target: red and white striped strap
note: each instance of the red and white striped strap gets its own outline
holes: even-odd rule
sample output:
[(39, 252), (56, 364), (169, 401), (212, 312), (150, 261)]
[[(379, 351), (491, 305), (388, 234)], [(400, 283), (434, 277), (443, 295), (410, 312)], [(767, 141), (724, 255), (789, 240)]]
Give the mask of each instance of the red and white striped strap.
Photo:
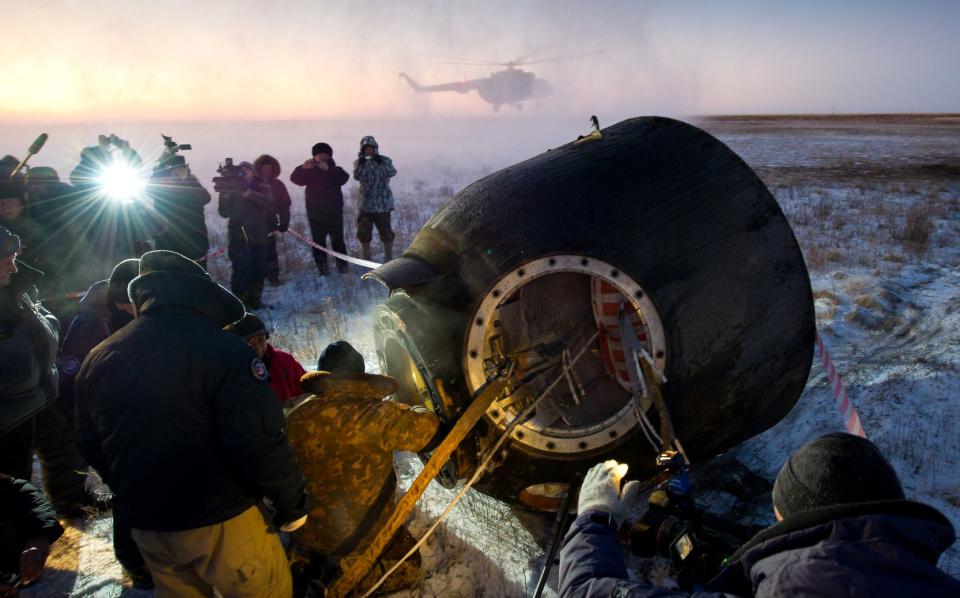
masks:
[(846, 388), (827, 351), (821, 336), (817, 332), (816, 339), (816, 346), (820, 353), (823, 367), (826, 371), (836, 405), (848, 433), (867, 438), (858, 414), (849, 397)]

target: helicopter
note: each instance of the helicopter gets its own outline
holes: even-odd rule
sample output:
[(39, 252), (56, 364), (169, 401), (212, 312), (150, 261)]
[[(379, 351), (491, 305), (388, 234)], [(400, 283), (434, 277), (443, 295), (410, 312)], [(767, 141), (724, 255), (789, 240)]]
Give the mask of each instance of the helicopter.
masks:
[(498, 111), (502, 105), (511, 105), (519, 110), (523, 110), (523, 101), (537, 100), (550, 96), (554, 88), (547, 80), (538, 77), (533, 73), (517, 67), (581, 57), (599, 53), (590, 51), (589, 53), (555, 57), (536, 60), (517, 59), (506, 62), (470, 61), (453, 62), (448, 64), (479, 66), (501, 66), (505, 68), (486, 77), (431, 85), (421, 85), (405, 73), (400, 73), (399, 77), (403, 78), (416, 93), (427, 93), (452, 91), (462, 94), (476, 91), (482, 100), (492, 105), (494, 111)]

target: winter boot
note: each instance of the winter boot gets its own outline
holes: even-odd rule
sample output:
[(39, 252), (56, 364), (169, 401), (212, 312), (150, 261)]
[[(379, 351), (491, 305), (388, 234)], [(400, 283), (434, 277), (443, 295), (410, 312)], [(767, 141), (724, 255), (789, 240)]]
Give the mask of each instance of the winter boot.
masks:
[(387, 262), (393, 259), (393, 241), (389, 242), (384, 242), (383, 245), (384, 258), (384, 262)]
[(365, 243), (361, 243), (361, 247), (362, 249), (361, 253), (364, 260), (371, 260), (371, 243), (367, 242)]

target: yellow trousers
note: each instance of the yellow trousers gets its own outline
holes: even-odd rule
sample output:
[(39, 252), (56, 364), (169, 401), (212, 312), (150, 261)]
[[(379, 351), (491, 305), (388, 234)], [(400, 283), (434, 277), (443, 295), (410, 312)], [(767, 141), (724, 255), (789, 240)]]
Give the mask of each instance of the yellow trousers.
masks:
[(288, 561), (276, 532), (257, 507), (251, 507), (239, 515), (216, 525), (178, 532), (163, 532), (132, 530), (132, 534), (153, 576), (157, 598), (175, 597), (179, 598), (212, 597), (215, 589), (224, 598), (289, 598), (292, 593), (292, 583)]

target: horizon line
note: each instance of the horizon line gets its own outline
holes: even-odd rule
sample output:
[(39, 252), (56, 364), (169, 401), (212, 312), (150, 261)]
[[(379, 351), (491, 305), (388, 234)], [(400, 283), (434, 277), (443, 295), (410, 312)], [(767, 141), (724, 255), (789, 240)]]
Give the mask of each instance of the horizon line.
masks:
[[(340, 117), (318, 118), (303, 117), (289, 118), (183, 118), (161, 119), (152, 117), (140, 119), (134, 118), (121, 118), (117, 119), (95, 118), (84, 120), (21, 120), (17, 119), (7, 120), (0, 118), (0, 125), (80, 125), (113, 123), (120, 122), (126, 124), (189, 124), (212, 123), (275, 123), (298, 122), (375, 121), (457, 120), (468, 121), (515, 120), (555, 120), (576, 118), (572, 116), (533, 116), (528, 114), (523, 116), (486, 115), (468, 116), (412, 116), (392, 117), (388, 116), (370, 117)], [(803, 113), (795, 112), (699, 114), (690, 114), (669, 116), (662, 114), (646, 114), (639, 117), (660, 116), (682, 119), (724, 120), (749, 119), (808, 119), (902, 117), (927, 118), (960, 118), (960, 112), (819, 112)]]

